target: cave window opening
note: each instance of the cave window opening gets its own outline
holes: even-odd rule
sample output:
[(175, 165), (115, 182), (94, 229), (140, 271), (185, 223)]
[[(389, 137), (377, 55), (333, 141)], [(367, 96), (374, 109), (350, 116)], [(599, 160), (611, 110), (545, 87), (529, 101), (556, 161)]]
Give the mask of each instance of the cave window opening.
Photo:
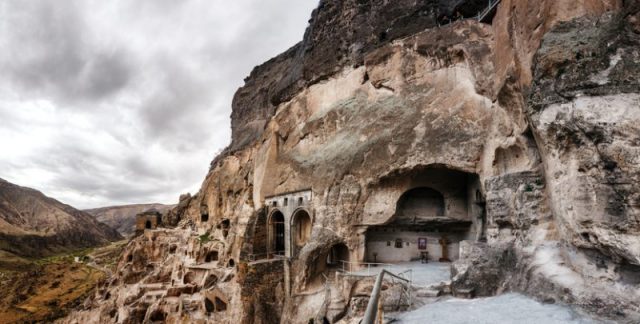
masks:
[(349, 250), (347, 246), (343, 243), (339, 243), (331, 247), (327, 255), (326, 260), (326, 265), (328, 269), (337, 269), (342, 267), (344, 263), (349, 263)]
[(150, 220), (147, 220), (145, 223), (145, 227), (146, 229), (150, 229), (152, 228), (152, 224)]
[(208, 222), (209, 218), (209, 216), (208, 212), (203, 212), (201, 215), (201, 222)]
[(195, 274), (192, 272), (187, 272), (183, 278), (183, 284), (190, 284), (194, 283), (195, 278)]
[(215, 307), (216, 311), (221, 312), (226, 311), (227, 307), (227, 304), (222, 300), (218, 297), (216, 297), (214, 298), (215, 302)]
[(213, 261), (217, 261), (218, 259), (219, 252), (217, 251), (209, 251), (206, 256), (205, 258), (205, 262), (208, 263)]
[(127, 262), (132, 262), (133, 260), (133, 255), (131, 254), (130, 253), (127, 257)]
[(235, 262), (234, 259), (229, 259), (228, 263), (228, 267), (231, 268), (233, 268), (235, 266)]
[(155, 322), (164, 322), (166, 319), (166, 313), (160, 310), (156, 310), (151, 314), (150, 319), (150, 321)]
[(215, 311), (215, 307), (213, 303), (209, 298), (205, 298), (204, 303), (205, 305), (205, 309), (207, 313), (211, 313)]
[(224, 238), (228, 238), (227, 237), (229, 233), (230, 225), (230, 220), (228, 219), (226, 219), (222, 221), (219, 226), (222, 230), (222, 234)]

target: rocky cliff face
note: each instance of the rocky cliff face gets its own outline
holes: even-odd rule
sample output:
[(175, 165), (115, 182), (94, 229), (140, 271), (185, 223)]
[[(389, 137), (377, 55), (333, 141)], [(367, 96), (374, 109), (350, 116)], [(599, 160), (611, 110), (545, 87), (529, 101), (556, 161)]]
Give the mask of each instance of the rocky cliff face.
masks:
[(638, 299), (640, 238), (638, 234), (638, 146), (640, 35), (638, 1), (588, 0), (519, 1), (503, 0), (490, 25), (470, 19), (439, 27), (437, 21), (445, 8), (471, 11), (476, 2), (441, 2), (323, 1), (315, 12), (303, 42), (254, 70), (234, 99), (232, 146), (214, 161), (198, 195), (183, 200), (171, 219), (180, 221), (177, 227), (148, 231), (130, 243), (118, 265), (120, 270), (82, 310), (66, 321), (141, 322), (145, 320), (263, 323), (308, 323), (310, 319), (358, 318), (365, 283), (351, 280), (332, 269), (333, 261), (371, 262), (368, 246), (372, 231), (395, 223), (403, 214), (402, 208), (413, 189), (429, 187), (441, 193), (439, 212), (423, 221), (426, 227), (454, 231), (457, 261), (452, 265), (454, 291), (472, 291), (481, 296), (509, 290), (523, 291), (545, 300), (572, 303), (603, 316), (626, 322), (640, 321)]
[(71, 250), (95, 246), (122, 239), (118, 232), (97, 221), (90, 215), (50, 198), (35, 190), (15, 185), (0, 179), (0, 248), (16, 255), (30, 257), (40, 257)]
[(136, 215), (149, 210), (154, 209), (163, 214), (165, 214), (175, 206), (171, 205), (155, 204), (137, 204), (133, 205), (129, 205), (105, 207), (86, 210), (84, 211), (95, 217), (99, 221), (116, 230), (123, 236), (128, 237), (132, 236), (135, 232)]

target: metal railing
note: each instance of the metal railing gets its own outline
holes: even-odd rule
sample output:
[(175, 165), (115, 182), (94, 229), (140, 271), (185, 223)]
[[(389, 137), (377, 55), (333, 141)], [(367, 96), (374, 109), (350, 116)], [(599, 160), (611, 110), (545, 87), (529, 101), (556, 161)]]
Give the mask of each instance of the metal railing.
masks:
[[(398, 267), (397, 265), (386, 263), (376, 263), (356, 262), (352, 262), (340, 260), (341, 266), (339, 270), (345, 273), (355, 274), (359, 274), (365, 276), (373, 276), (377, 275), (379, 269), (391, 270)], [(372, 273), (372, 269), (374, 270)]]
[(501, 1), (502, 0), (489, 0), (489, 4), (487, 8), (486, 8), (482, 11), (476, 16), (476, 19), (481, 22), (494, 10)]
[(364, 324), (371, 324), (382, 323), (382, 312), (379, 317), (377, 312), (382, 311), (382, 305), (380, 299), (381, 288), (383, 280), (385, 275), (388, 275), (392, 278), (405, 282), (409, 296), (409, 304), (411, 303), (410, 296), (411, 285), (411, 281), (407, 279), (386, 270), (382, 269), (378, 275), (375, 283), (365, 312), (364, 317), (361, 323)]
[(278, 252), (273, 252), (257, 254), (247, 254), (247, 261), (252, 262), (262, 260), (266, 260), (281, 259), (285, 258), (285, 252), (283, 251), (276, 251)]
[(444, 16), (448, 19), (447, 20), (442, 22), (442, 24), (439, 20), (438, 25), (441, 26), (445, 26), (460, 20), (466, 20), (471, 19), (476, 20), (480, 22), (483, 22), (486, 17), (494, 10), (501, 1), (502, 0), (489, 0), (488, 6), (477, 14), (477, 15), (472, 17), (466, 18), (461, 17), (457, 18), (454, 17), (452, 18)]

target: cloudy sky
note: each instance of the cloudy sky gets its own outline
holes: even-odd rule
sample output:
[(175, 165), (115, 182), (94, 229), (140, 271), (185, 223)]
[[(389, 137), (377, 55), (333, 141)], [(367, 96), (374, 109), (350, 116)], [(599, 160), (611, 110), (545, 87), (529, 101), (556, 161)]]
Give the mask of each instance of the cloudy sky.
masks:
[(215, 154), (230, 142), (230, 105), (233, 94), (254, 66), (276, 55), (301, 40), (311, 12), (318, 0), (109, 0), (2, 0), (0, 4), (0, 177), (14, 183), (40, 190), (48, 195), (79, 208), (146, 202), (175, 203), (180, 193), (197, 191)]

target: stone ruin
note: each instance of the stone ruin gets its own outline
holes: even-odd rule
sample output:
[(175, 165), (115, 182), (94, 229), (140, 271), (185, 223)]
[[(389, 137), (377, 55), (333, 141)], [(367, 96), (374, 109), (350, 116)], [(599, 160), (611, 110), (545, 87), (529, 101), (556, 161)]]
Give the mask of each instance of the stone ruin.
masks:
[(156, 228), (161, 225), (162, 221), (162, 214), (158, 210), (154, 209), (149, 210), (145, 211), (136, 215), (136, 235), (140, 235), (146, 230), (151, 230)]

